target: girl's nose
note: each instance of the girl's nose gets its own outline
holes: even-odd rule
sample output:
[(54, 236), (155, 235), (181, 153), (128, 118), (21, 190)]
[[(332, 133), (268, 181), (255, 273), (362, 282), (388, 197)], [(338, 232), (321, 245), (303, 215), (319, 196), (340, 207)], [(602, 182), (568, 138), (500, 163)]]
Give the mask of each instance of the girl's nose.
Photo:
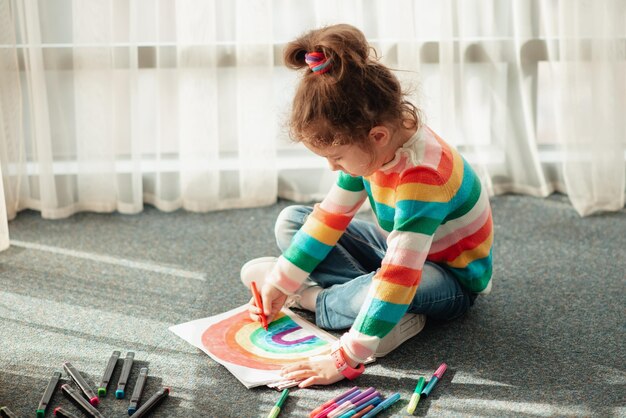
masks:
[(332, 171), (336, 171), (341, 169), (341, 166), (338, 164), (330, 160), (327, 160), (330, 168)]

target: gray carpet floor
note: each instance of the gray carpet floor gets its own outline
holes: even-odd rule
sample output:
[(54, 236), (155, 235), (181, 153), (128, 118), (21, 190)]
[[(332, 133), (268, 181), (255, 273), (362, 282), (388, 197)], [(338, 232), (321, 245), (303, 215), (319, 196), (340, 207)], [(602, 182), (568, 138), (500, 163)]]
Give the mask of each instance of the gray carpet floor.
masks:
[[(154, 417), (263, 417), (269, 412), (280, 393), (265, 387), (247, 390), (223, 367), (167, 330), (168, 326), (220, 313), (246, 303), (250, 295), (239, 283), (238, 268), (250, 258), (279, 254), (273, 240), (273, 223), (280, 209), (292, 203), (283, 201), (270, 207), (199, 214), (184, 212), (164, 213), (148, 207), (140, 215), (82, 213), (62, 221), (43, 221), (37, 212), (25, 211), (9, 224), (13, 246), (0, 255), (0, 406), (8, 406), (20, 416), (33, 416), (52, 371), (61, 370), (63, 361), (70, 361), (96, 386), (112, 350), (134, 351), (136, 360), (130, 380), (131, 390), (140, 366), (149, 366), (148, 395), (165, 385), (172, 389), (171, 397), (156, 409)], [(424, 330), (389, 356), (369, 366), (355, 384), (363, 388), (373, 386), (386, 395), (399, 391), (402, 399), (381, 416), (406, 416), (405, 409), (419, 375), (428, 377), (443, 360), (450, 367), (431, 396), (418, 404), (416, 416), (573, 416), (626, 416), (626, 210), (580, 219), (563, 195), (542, 199), (516, 196), (492, 198), (495, 227), (495, 280), (492, 294), (479, 298), (467, 316), (448, 324), (428, 321)], [(354, 385), (345, 381), (332, 386), (292, 391), (280, 417), (302, 417), (318, 405)], [(106, 417), (125, 417), (129, 399), (119, 400), (110, 395), (102, 399), (100, 409)], [(57, 389), (51, 404), (77, 411)]]

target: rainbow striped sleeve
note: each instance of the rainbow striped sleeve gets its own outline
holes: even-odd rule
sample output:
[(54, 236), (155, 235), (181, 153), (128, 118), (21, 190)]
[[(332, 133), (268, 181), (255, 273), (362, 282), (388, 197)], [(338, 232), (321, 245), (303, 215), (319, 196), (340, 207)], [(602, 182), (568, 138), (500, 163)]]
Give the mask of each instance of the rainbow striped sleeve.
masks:
[(381, 267), (373, 278), (367, 297), (350, 331), (342, 336), (342, 345), (351, 357), (362, 362), (374, 353), (381, 339), (392, 330), (406, 312), (415, 294), (421, 278), (422, 269), (430, 248), (435, 232), (450, 211), (453, 195), (450, 190), (450, 185), (459, 182), (459, 177), (463, 176), (463, 163), (456, 170), (449, 170), (447, 178), (442, 178), (442, 173), (430, 168), (416, 167), (402, 173), (395, 191), (393, 228), (387, 239), (388, 249), (382, 263)]
[(271, 275), (269, 281), (276, 287), (287, 294), (294, 294), (311, 272), (327, 255), (335, 245), (345, 230), (359, 208), (367, 197), (361, 177), (352, 177), (340, 171), (337, 181), (322, 202), (316, 205), (302, 227), (294, 236), (290, 245), (279, 258), (278, 262)]

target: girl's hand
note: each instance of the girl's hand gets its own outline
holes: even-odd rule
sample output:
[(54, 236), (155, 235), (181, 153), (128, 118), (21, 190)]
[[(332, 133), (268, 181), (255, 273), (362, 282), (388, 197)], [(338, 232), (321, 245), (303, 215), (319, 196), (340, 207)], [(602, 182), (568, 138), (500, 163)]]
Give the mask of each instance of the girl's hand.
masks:
[(285, 303), (288, 296), (280, 290), (269, 283), (265, 283), (260, 291), (265, 315), (266, 315), (268, 324), (272, 322), (275, 317), (280, 311)]
[(284, 367), (281, 371), (281, 375), (286, 379), (297, 380), (304, 380), (297, 386), (304, 388), (314, 385), (329, 385), (345, 378), (337, 369), (334, 361), (330, 354), (310, 357), (307, 361)]
[[(273, 319), (282, 308), (288, 296), (270, 284), (265, 283), (260, 291), (265, 315), (267, 319), (267, 324), (271, 323)], [(261, 321), (260, 316), (261, 310), (256, 304), (254, 296), (252, 297), (249, 303), (248, 311), (252, 320), (259, 322)]]

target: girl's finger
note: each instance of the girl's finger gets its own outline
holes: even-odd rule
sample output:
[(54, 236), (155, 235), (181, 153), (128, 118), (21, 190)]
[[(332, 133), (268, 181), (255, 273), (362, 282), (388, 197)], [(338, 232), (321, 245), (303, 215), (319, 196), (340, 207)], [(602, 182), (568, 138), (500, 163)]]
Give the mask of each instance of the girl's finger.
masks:
[(322, 379), (318, 376), (311, 376), (299, 384), (298, 383), (298, 387), (303, 388), (309, 387), (313, 385), (318, 384), (316, 383)]
[(316, 373), (311, 370), (299, 370), (297, 371), (291, 372), (282, 374), (282, 375), (285, 379), (296, 380), (301, 380), (315, 376), (316, 376)]
[(257, 307), (253, 305), (250, 305), (248, 309), (249, 312), (253, 314), (259, 315), (261, 312), (261, 310)]
[(281, 370), (281, 373), (286, 373), (295, 371), (300, 370), (311, 370), (310, 364), (308, 362), (304, 362), (302, 363), (297, 363), (283, 367)]

